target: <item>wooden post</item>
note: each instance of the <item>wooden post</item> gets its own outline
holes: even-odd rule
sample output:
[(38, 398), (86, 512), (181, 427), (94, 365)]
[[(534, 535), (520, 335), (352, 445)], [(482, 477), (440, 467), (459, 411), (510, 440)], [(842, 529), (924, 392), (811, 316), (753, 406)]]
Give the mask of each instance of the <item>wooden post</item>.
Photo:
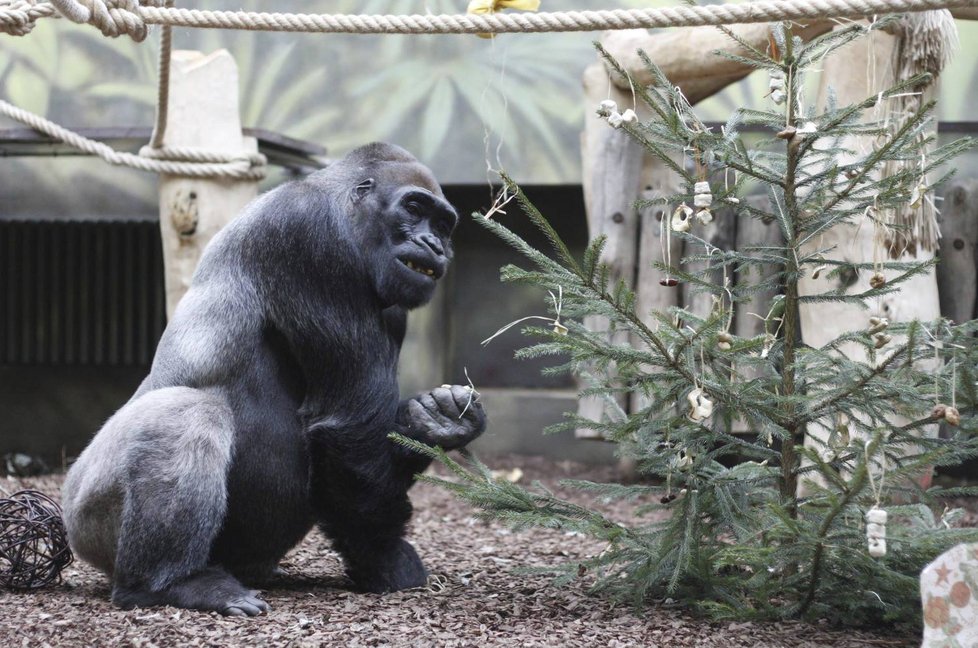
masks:
[[(655, 311), (664, 312), (679, 304), (679, 287), (664, 287), (659, 283), (666, 275), (652, 264), (656, 262), (665, 263), (665, 252), (670, 255), (674, 264), (678, 263), (682, 252), (682, 241), (675, 235), (667, 241), (661, 239), (665, 235), (662, 220), (670, 217), (670, 205), (654, 205), (639, 210), (640, 228), (638, 259), (636, 274), (636, 310), (644, 322), (654, 330), (658, 329), (658, 322), (651, 315)], [(658, 171), (655, 175), (655, 185), (648, 185), (641, 198), (648, 200), (673, 194), (676, 190), (676, 186), (670, 186), (676, 178), (675, 174), (659, 161), (655, 160)], [(649, 399), (638, 390), (631, 394), (630, 412), (636, 412), (649, 405)], [(639, 345), (639, 340), (632, 340), (633, 345)]]
[[(734, 248), (736, 232), (736, 215), (728, 209), (715, 211), (713, 221), (704, 226), (695, 221), (690, 232), (705, 241), (705, 245), (687, 240), (684, 242), (682, 270), (691, 274), (706, 277), (707, 267), (715, 267), (709, 274), (709, 282), (716, 286), (723, 286), (723, 273), (718, 264), (703, 259), (697, 260), (686, 260), (693, 256), (704, 256), (708, 249), (717, 248), (722, 251), (728, 251)], [(682, 290), (682, 305), (690, 313), (704, 319), (708, 318), (713, 308), (713, 293), (704, 291), (693, 285), (683, 282), (681, 286)], [(729, 276), (731, 283), (735, 277)]]
[(959, 324), (976, 317), (976, 302), (978, 295), (978, 257), (975, 250), (978, 243), (978, 180), (959, 180), (950, 184), (945, 193), (943, 205), (939, 216), (941, 235), (939, 254), (940, 260), (937, 270), (941, 314)]
[[(602, 66), (592, 66), (585, 72), (584, 83), (586, 99), (591, 110), (586, 119), (586, 129), (582, 140), (585, 200), (590, 240), (602, 234), (608, 237), (602, 260), (610, 266), (610, 280), (613, 285), (621, 278), (631, 288), (634, 283), (639, 218), (635, 205), (639, 191), (643, 160), (643, 148), (623, 131), (613, 128), (593, 113), (600, 101), (608, 97), (607, 77)], [(607, 403), (602, 398), (588, 397), (580, 399), (578, 414), (589, 419), (602, 420)], [(585, 324), (591, 331), (608, 331), (609, 324), (606, 318), (595, 316), (585, 317)], [(631, 95), (612, 88), (611, 95), (622, 107), (631, 106)], [(602, 438), (592, 430), (578, 428), (577, 436), (581, 438)], [(619, 332), (610, 336), (613, 343), (628, 343), (627, 333)], [(623, 396), (616, 400), (622, 408), (627, 407), (627, 399)]]
[[(163, 142), (164, 147), (191, 147), (232, 154), (257, 151), (257, 140), (242, 136), (238, 99), (238, 77), (235, 62), (225, 49), (207, 55), (194, 51), (176, 51), (172, 53), (167, 125)], [(203, 179), (163, 174), (160, 178), (160, 223), (164, 255), (167, 317), (171, 317), (177, 304), (189, 286), (191, 278), (206, 245), (214, 235), (257, 195), (258, 185), (255, 181), (212, 178)]]

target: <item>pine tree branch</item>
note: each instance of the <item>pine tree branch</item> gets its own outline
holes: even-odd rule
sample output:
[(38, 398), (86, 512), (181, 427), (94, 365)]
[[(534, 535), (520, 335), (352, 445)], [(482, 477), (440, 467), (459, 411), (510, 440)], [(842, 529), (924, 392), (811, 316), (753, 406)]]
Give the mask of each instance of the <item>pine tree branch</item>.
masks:
[(868, 463), (878, 448), (882, 437), (877, 433), (867, 446), (864, 460), (860, 462), (851, 481), (848, 489), (843, 490), (843, 496), (831, 510), (826, 514), (818, 528), (817, 536), (819, 540), (813, 553), (811, 573), (807, 593), (799, 608), (799, 615), (805, 615), (815, 598), (821, 573), (825, 544), (824, 540), (838, 515), (845, 509), (856, 495), (861, 492), (866, 482), (868, 474)]
[(842, 391), (811, 407), (808, 414), (801, 417), (799, 422), (805, 424), (812, 422), (827, 415), (827, 410), (840, 401), (849, 397), (861, 391), (875, 378), (882, 375), (896, 359), (909, 350), (909, 345), (905, 343), (901, 345), (889, 356), (882, 362), (871, 368), (871, 371)]

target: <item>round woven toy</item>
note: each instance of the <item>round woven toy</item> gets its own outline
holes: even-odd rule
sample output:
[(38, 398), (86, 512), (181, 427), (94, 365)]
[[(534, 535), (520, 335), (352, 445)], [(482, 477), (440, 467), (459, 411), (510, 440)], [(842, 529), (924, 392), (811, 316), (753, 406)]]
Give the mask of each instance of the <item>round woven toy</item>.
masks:
[(32, 490), (22, 490), (7, 498), (0, 498), (0, 586), (15, 589), (35, 589), (60, 581), (60, 573), (73, 559), (67, 540), (66, 532), (59, 505), (43, 493)]

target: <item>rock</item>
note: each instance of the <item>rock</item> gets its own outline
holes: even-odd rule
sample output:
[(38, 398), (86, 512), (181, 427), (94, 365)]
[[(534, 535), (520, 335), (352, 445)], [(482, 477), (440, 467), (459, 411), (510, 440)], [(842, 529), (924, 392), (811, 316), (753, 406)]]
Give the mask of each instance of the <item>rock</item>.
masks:
[(978, 600), (975, 595), (978, 590), (978, 543), (959, 544), (938, 557), (923, 570), (920, 577), (924, 622), (923, 648), (953, 645), (968, 646), (978, 646)]

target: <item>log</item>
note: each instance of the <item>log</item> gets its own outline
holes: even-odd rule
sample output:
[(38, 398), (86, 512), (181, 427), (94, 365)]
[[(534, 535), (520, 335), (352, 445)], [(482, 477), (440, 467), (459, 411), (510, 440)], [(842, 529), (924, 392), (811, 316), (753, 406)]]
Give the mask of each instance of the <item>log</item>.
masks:
[[(171, 58), (168, 115), (163, 145), (167, 147), (191, 147), (232, 154), (257, 151), (257, 139), (242, 136), (238, 100), (238, 77), (235, 62), (225, 49), (207, 55), (194, 51), (174, 51)], [(177, 304), (189, 286), (191, 278), (206, 245), (219, 230), (241, 211), (244, 206), (257, 195), (258, 185), (255, 181), (161, 175), (159, 184), (160, 220), (164, 260), (167, 316), (171, 317)]]
[[(884, 316), (894, 323), (913, 320), (932, 321), (940, 315), (936, 273), (932, 268), (901, 284), (901, 290), (873, 301), (868, 311), (855, 305), (829, 302), (803, 304), (800, 309), (801, 336), (806, 345), (821, 347), (845, 331), (865, 328), (871, 315)], [(871, 38), (859, 39), (834, 52), (824, 63), (818, 105), (825, 106), (831, 86), (839, 106), (854, 103), (889, 87), (894, 81), (894, 56), (899, 39), (884, 33), (874, 33)], [(874, 261), (874, 228), (868, 223), (850, 223), (833, 227), (802, 250), (806, 254), (820, 248), (833, 249), (825, 257), (855, 263), (868, 263)], [(813, 277), (808, 266), (799, 281), (799, 295), (809, 295), (840, 287), (841, 278)], [(819, 421), (810, 426), (805, 441), (807, 447), (822, 448), (833, 425), (833, 421)], [(868, 290), (871, 272), (862, 271), (846, 288), (847, 294)], [(895, 261), (929, 261), (935, 254), (918, 246), (912, 253), (906, 252)], [(840, 349), (850, 358), (865, 362), (868, 358), (864, 347), (849, 343)], [(842, 145), (852, 150), (869, 151), (874, 144), (869, 138), (856, 138)], [(924, 90), (923, 102), (929, 100), (936, 91), (936, 83)], [(937, 426), (928, 426), (920, 431), (927, 436), (937, 435)], [(920, 475), (921, 485), (929, 486), (931, 474)], [(809, 485), (802, 481), (798, 491), (803, 495), (809, 492)], [(895, 414), (891, 421), (897, 425), (908, 420)], [(888, 278), (898, 274), (894, 271), (883, 271)], [(875, 119), (875, 115), (867, 114), (864, 119)], [(899, 343), (899, 337), (894, 335), (893, 344)]]
[(976, 303), (978, 296), (978, 257), (975, 250), (978, 245), (978, 180), (959, 180), (950, 184), (944, 195), (943, 207), (939, 216), (941, 235), (937, 273), (941, 315), (959, 324), (976, 317)]
[[(666, 262), (666, 251), (670, 254), (673, 264), (678, 264), (682, 251), (682, 240), (675, 236), (663, 242), (664, 231), (661, 219), (669, 217), (670, 209), (669, 205), (653, 205), (639, 209), (639, 248), (636, 272), (636, 311), (644, 323), (656, 331), (660, 323), (652, 317), (652, 312), (666, 312), (671, 308), (679, 305), (680, 291), (675, 287), (664, 287), (660, 282), (667, 275), (652, 264)], [(641, 196), (647, 201), (675, 193), (677, 176), (657, 160), (661, 170), (656, 175), (656, 183), (647, 185)], [(630, 396), (630, 412), (637, 412), (649, 405), (649, 400), (644, 394), (636, 390)], [(634, 338), (631, 343), (637, 348), (642, 348), (642, 342)]]
[[(670, 81), (679, 86), (690, 103), (695, 104), (748, 75), (754, 68), (711, 54), (719, 49), (739, 56), (746, 53), (744, 48), (717, 28), (711, 26), (682, 28), (650, 32), (644, 29), (636, 29), (607, 32), (602, 37), (602, 45), (628, 72), (638, 84), (650, 85), (653, 79), (638, 55), (638, 50), (644, 50), (655, 64), (660, 67)], [(731, 25), (730, 31), (762, 52), (768, 47), (770, 24)], [(806, 41), (831, 30), (835, 22), (829, 21), (813, 21), (795, 33)], [(627, 81), (614, 75), (614, 84), (631, 92)]]

